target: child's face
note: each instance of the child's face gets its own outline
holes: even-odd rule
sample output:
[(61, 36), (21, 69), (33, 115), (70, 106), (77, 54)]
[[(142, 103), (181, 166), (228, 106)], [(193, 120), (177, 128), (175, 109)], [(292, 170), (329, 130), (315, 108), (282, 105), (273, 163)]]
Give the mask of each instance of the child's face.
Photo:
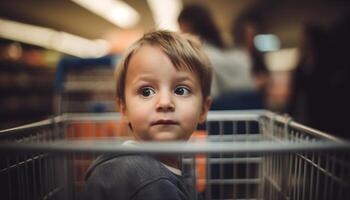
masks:
[(123, 117), (131, 124), (136, 139), (141, 140), (187, 140), (195, 129), (199, 122), (204, 122), (210, 105), (210, 97), (203, 102), (202, 94), (198, 76), (194, 73), (186, 70), (177, 70), (166, 55), (159, 48), (149, 45), (144, 45), (133, 56), (130, 60), (126, 77), (125, 96), (125, 104), (121, 102), (119, 106)]

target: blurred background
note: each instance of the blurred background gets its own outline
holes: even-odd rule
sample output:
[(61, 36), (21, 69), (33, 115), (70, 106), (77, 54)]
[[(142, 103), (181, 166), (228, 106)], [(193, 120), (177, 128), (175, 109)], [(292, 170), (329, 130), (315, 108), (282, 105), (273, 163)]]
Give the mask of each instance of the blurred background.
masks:
[[(0, 129), (10, 128), (65, 112), (92, 112), (115, 111), (113, 100), (114, 92), (113, 69), (124, 49), (146, 32), (159, 29), (165, 29), (196, 34), (202, 39), (203, 43), (210, 44), (210, 39), (191, 29), (186, 21), (186, 15), (190, 19), (195, 19), (195, 11), (191, 11), (179, 18), (180, 13), (194, 5), (206, 10), (206, 15), (210, 15), (222, 42), (207, 49), (216, 73), (216, 90), (213, 109), (268, 109), (276, 112), (287, 113), (295, 120), (304, 124), (341, 137), (350, 137), (350, 132), (347, 124), (349, 112), (350, 71), (349, 56), (349, 16), (350, 2), (346, 0), (306, 0), (302, 1), (274, 0), (97, 0), (9, 0), (0, 2)], [(246, 79), (242, 80), (242, 74), (246, 74)], [(229, 76), (223, 78), (222, 74)]]

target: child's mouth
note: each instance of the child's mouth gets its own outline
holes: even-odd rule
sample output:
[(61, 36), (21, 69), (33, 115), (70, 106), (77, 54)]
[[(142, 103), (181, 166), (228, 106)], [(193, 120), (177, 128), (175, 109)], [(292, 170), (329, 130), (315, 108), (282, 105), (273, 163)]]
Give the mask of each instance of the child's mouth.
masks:
[(158, 120), (150, 124), (153, 125), (176, 125), (179, 123), (173, 120)]

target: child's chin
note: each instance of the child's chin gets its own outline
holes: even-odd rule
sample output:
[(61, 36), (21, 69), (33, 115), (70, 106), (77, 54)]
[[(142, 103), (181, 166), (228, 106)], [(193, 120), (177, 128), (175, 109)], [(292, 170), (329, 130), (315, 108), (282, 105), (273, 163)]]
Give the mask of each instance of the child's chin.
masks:
[(153, 140), (156, 141), (168, 141), (181, 140), (178, 135), (178, 134), (170, 132), (160, 132), (156, 134), (155, 133)]

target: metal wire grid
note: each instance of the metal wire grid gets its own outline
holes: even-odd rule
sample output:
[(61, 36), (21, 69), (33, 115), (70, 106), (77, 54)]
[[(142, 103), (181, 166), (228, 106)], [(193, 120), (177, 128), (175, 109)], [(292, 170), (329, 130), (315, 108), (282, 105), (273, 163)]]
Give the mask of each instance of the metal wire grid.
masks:
[[(261, 182), (262, 182), (260, 169), (262, 158), (258, 155), (246, 153), (242, 154), (230, 153), (207, 154), (207, 167), (208, 171), (206, 181), (205, 199), (255, 199), (262, 195), (259, 193)], [(209, 117), (206, 129), (210, 135), (208, 140), (219, 142), (252, 141), (260, 141), (262, 134), (258, 124), (259, 120), (258, 115), (251, 115), (247, 112), (245, 116), (231, 116), (226, 112), (217, 112)]]
[[(0, 152), (0, 169), (1, 199), (48, 199), (56, 193), (59, 188), (57, 187), (58, 177), (56, 171), (58, 165), (52, 155), (44, 152), (40, 153), (24, 152), (15, 155), (11, 154), (11, 155)], [(34, 143), (42, 143), (57, 140), (62, 138), (62, 134), (59, 134), (53, 127), (58, 125), (54, 124), (52, 120), (48, 119), (43, 121), (19, 128), (15, 130), (11, 129), (0, 134), (0, 138), (1, 142), (7, 141), (15, 145), (29, 142)]]
[[(276, 152), (264, 156), (263, 169), (265, 181), (264, 182), (264, 197), (268, 199), (294, 199), (298, 200), (313, 199), (349, 199), (349, 185), (350, 171), (349, 152), (331, 152), (323, 151), (319, 152), (300, 152), (283, 154)], [(264, 136), (274, 141), (283, 140), (287, 140), (293, 143), (305, 143), (305, 145), (322, 140), (329, 140), (341, 143), (345, 142), (326, 134), (317, 131), (296, 123), (287, 118), (282, 119), (279, 115), (280, 120), (275, 120), (273, 117), (264, 119), (270, 122), (262, 123), (262, 128), (269, 131), (264, 131)]]
[[(190, 171), (188, 178), (193, 186), (205, 183), (205, 190), (202, 195), (207, 199), (347, 199), (349, 195), (349, 156), (347, 151), (340, 153), (317, 151), (305, 152), (301, 151), (288, 153), (276, 150), (266, 153), (233, 151), (230, 153), (217, 151), (206, 155), (205, 159), (194, 159), (194, 154), (187, 154), (184, 168), (194, 169), (198, 162), (206, 163), (206, 176), (201, 178), (192, 178), (199, 175), (195, 170)], [(1, 168), (0, 172), (2, 189), (1, 196), (5, 199), (76, 199), (77, 193), (83, 185), (83, 176), (87, 167), (99, 153), (79, 151), (68, 151), (64, 153), (57, 153), (53, 150), (48, 152), (22, 152), (14, 154), (6, 154), (1, 156)], [(232, 112), (218, 112), (209, 114), (208, 121), (203, 129), (212, 134), (208, 139), (213, 142), (233, 142), (254, 141), (272, 140), (275, 144), (286, 139), (296, 144), (305, 143), (312, 141), (336, 139), (308, 128), (276, 115), (264, 115), (260, 112), (254, 114), (249, 112), (242, 115)], [(117, 121), (118, 116), (114, 114), (99, 117), (84, 115), (61, 116), (29, 126), (7, 131), (2, 131), (0, 139), (17, 143), (22, 143), (34, 142), (40, 144), (50, 141), (56, 141), (62, 139), (67, 139), (67, 131), (74, 123), (94, 120), (97, 124), (109, 120)], [(194, 200), (197, 196), (193, 191)]]

